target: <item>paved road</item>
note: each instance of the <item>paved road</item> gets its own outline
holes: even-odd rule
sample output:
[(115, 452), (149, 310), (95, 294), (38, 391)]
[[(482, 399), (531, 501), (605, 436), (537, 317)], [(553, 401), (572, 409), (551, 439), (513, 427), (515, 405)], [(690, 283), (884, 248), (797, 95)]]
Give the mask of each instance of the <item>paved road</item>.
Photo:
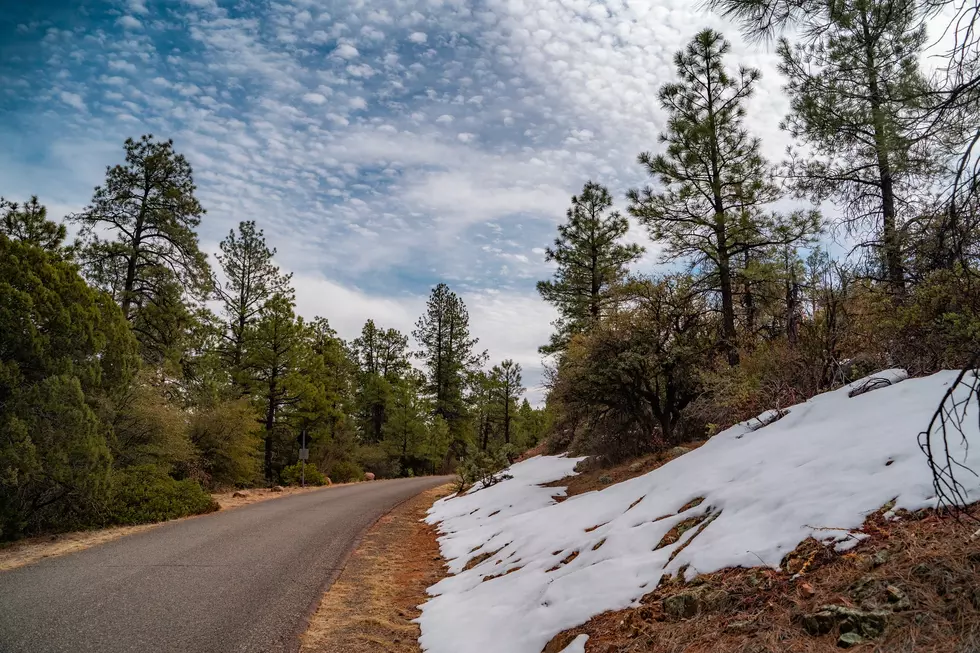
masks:
[(332, 488), (277, 499), (170, 524), (72, 554), (0, 574), (0, 653), (96, 652), (269, 653), (297, 650), (299, 636), (325, 588), (335, 579), (360, 536), (380, 516), (405, 499), (448, 481), (445, 476), (373, 482)]

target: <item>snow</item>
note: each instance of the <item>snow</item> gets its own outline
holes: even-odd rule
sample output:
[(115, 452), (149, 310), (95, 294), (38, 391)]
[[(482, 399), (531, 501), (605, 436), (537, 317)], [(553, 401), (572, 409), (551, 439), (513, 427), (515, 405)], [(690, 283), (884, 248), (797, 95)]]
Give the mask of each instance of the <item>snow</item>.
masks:
[(558, 653), (585, 653), (585, 645), (589, 638), (589, 635), (585, 634), (577, 635), (564, 649)]
[[(936, 504), (930, 471), (916, 441), (957, 373), (949, 371), (910, 381), (901, 369), (874, 374), (888, 383), (849, 398), (854, 389), (871, 387), (866, 379), (783, 410), (781, 416), (770, 412), (721, 432), (702, 446), (643, 476), (556, 503), (553, 498), (565, 489), (540, 486), (572, 474), (577, 458), (539, 457), (511, 466), (512, 479), (435, 503), (426, 521), (439, 525), (441, 550), (453, 574), (428, 589), (433, 598), (422, 606), (420, 644), (428, 653), (539, 653), (553, 636), (603, 612), (628, 607), (656, 586), (663, 575), (683, 572), (687, 579), (728, 567), (778, 566), (783, 557), (809, 536), (845, 550), (858, 544), (863, 534), (854, 532), (869, 514), (894, 499), (894, 510), (932, 507)], [(976, 419), (969, 420), (967, 436), (974, 453), (958, 442), (950, 442), (955, 459), (980, 470), (980, 432)], [(700, 527), (688, 529), (677, 543), (657, 548), (665, 534), (682, 520), (703, 516)], [(980, 500), (980, 479), (965, 473), (959, 476), (970, 502)], [(493, 554), (464, 572), (469, 560), (481, 554)], [(680, 509), (699, 497), (704, 502), (679, 514)]]

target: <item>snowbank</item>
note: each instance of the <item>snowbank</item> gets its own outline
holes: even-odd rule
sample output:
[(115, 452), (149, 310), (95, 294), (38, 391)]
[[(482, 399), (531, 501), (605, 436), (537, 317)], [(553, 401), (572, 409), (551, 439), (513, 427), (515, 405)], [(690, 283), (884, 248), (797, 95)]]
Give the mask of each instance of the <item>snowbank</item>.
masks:
[[(600, 612), (628, 607), (657, 585), (662, 575), (685, 569), (688, 577), (732, 566), (778, 566), (782, 558), (809, 535), (845, 547), (853, 543), (848, 530), (860, 527), (866, 515), (894, 498), (897, 507), (912, 510), (934, 505), (931, 475), (916, 441), (955, 375), (953, 371), (904, 382), (905, 372), (897, 370), (878, 374), (892, 384), (861, 394), (853, 392), (862, 381), (789, 408), (784, 416), (771, 422), (751, 420), (720, 433), (701, 447), (641, 477), (556, 503), (550, 498), (564, 490), (538, 486), (571, 474), (576, 458), (539, 457), (512, 466), (513, 478), (491, 487), (435, 503), (427, 520), (439, 524), (441, 549), (454, 574), (428, 589), (434, 598), (422, 606), (420, 644), (429, 653), (538, 653), (555, 634), (584, 622)], [(974, 454), (954, 442), (956, 458), (980, 470), (980, 436), (975, 418), (968, 433)], [(678, 524), (693, 517), (704, 518), (700, 526), (687, 530), (676, 543), (657, 548), (665, 534)], [(970, 501), (980, 500), (980, 479), (962, 473)], [(483, 554), (493, 554), (469, 570), (462, 571), (468, 560)], [(702, 497), (704, 502), (679, 514), (679, 509)]]

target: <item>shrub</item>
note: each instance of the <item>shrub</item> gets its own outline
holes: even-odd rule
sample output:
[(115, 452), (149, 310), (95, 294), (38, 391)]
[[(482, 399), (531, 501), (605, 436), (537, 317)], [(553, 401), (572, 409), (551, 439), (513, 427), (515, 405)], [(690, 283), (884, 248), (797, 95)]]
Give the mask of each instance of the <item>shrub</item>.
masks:
[(355, 458), (362, 469), (375, 474), (376, 478), (391, 478), (398, 477), (402, 471), (399, 459), (395, 455), (389, 454), (381, 445), (364, 445), (359, 447), (355, 453)]
[(231, 486), (250, 486), (259, 480), (261, 472), (259, 424), (247, 399), (221, 401), (197, 411), (190, 417), (190, 438), (199, 452), (198, 463), (205, 481), (210, 487)]
[(360, 481), (364, 479), (364, 472), (356, 463), (349, 461), (337, 461), (332, 463), (328, 470), (328, 475), (333, 482), (338, 483), (342, 483), (356, 481)]
[[(301, 485), (304, 475), (302, 463), (298, 463), (285, 467), (280, 474), (281, 482), (285, 485), (297, 486)], [(330, 481), (320, 472), (315, 464), (309, 463), (305, 465), (305, 482), (307, 485), (318, 486), (329, 485)]]
[(488, 487), (511, 476), (502, 473), (510, 464), (508, 455), (513, 451), (506, 445), (492, 451), (476, 450), (468, 454), (461, 463), (458, 469), (459, 485), (460, 489), (478, 482), (484, 487)]
[(115, 524), (136, 524), (157, 522), (197, 514), (213, 512), (220, 507), (196, 481), (189, 479), (178, 481), (153, 466), (145, 465), (125, 469), (115, 473), (108, 511), (108, 522)]

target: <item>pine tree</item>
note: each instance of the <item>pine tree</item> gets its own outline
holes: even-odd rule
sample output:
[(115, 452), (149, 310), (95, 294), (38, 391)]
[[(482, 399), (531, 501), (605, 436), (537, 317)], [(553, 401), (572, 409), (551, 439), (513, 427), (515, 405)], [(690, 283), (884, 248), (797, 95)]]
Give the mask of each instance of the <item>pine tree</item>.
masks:
[(47, 208), (40, 204), (37, 196), (32, 196), (30, 200), (21, 206), (16, 203), (9, 203), (0, 196), (0, 232), (12, 240), (20, 241), (43, 249), (53, 254), (60, 254), (64, 252), (63, 245), (67, 235), (65, 225), (47, 220)]
[(276, 429), (285, 419), (284, 411), (298, 404), (303, 397), (303, 379), (297, 376), (305, 354), (304, 324), (295, 318), (292, 299), (284, 295), (276, 295), (267, 301), (260, 312), (257, 320), (246, 335), (248, 341), (246, 367), (250, 373), (249, 388), (261, 415), (264, 429), (264, 475), (269, 482), (273, 479), (273, 458)]
[(663, 85), (658, 96), (669, 117), (666, 132), (659, 138), (668, 146), (662, 155), (641, 154), (638, 161), (660, 182), (662, 189), (629, 190), (630, 212), (646, 226), (652, 238), (666, 245), (664, 259), (691, 258), (693, 267), (701, 272), (701, 283), (718, 292), (721, 298), (722, 344), (731, 365), (738, 363), (735, 297), (739, 258), (755, 250), (802, 241), (817, 230), (817, 215), (813, 212), (783, 216), (766, 213), (763, 207), (781, 197), (779, 189), (772, 183), (773, 172), (760, 153), (760, 142), (744, 129), (745, 104), (761, 74), (756, 70), (742, 67), (732, 76), (722, 63), (731, 46), (717, 31), (705, 30), (696, 35), (689, 45), (674, 57), (680, 82)]
[(133, 320), (136, 311), (150, 301), (156, 292), (161, 269), (168, 270), (182, 287), (202, 298), (210, 286), (210, 271), (204, 254), (200, 251), (196, 231), (204, 210), (196, 199), (191, 167), (183, 156), (174, 151), (172, 141), (156, 142), (150, 134), (137, 141), (129, 139), (125, 142), (126, 164), (107, 168), (105, 184), (96, 188), (91, 204), (81, 213), (68, 218), (80, 226), (81, 260), (90, 279), (100, 287), (112, 293), (128, 320)]
[(359, 402), (359, 410), (366, 426), (364, 432), (371, 441), (380, 442), (383, 436), (382, 432), (386, 417), (386, 406), (389, 400), (393, 384), (408, 370), (408, 338), (394, 329), (379, 329), (372, 320), (368, 320), (362, 329), (361, 336), (353, 341), (352, 346), (360, 368), (360, 375), (358, 392)]
[(559, 234), (552, 247), (546, 248), (546, 260), (555, 262), (557, 266), (553, 281), (538, 281), (537, 288), (542, 297), (558, 309), (561, 317), (555, 322), (556, 330), (549, 344), (540, 348), (541, 352), (547, 354), (559, 353), (564, 350), (570, 336), (587, 330), (598, 321), (613, 303), (612, 287), (624, 278), (627, 265), (642, 256), (643, 248), (635, 244), (624, 244), (620, 242), (629, 229), (628, 220), (616, 212), (606, 213), (612, 206), (611, 196), (605, 187), (591, 181), (585, 184), (581, 194), (572, 198), (572, 205), (566, 213), (567, 222), (558, 227)]
[(426, 390), (434, 399), (434, 413), (444, 419), (455, 437), (461, 437), (461, 427), (466, 415), (464, 392), (469, 374), (476, 370), (485, 358), (485, 353), (473, 353), (478, 340), (470, 336), (468, 312), (463, 302), (446, 284), (440, 283), (432, 291), (426, 306), (426, 311), (417, 321), (413, 336), (419, 344), (418, 356), (427, 368), (427, 381)]
[(272, 260), (276, 253), (276, 249), (270, 249), (266, 244), (262, 230), (257, 229), (254, 221), (244, 221), (239, 224), (237, 235), (233, 229), (220, 244), (221, 254), (217, 256), (225, 278), (225, 284), (216, 286), (216, 298), (222, 302), (228, 326), (222, 353), (234, 372), (240, 370), (245, 354), (244, 350), (246, 330), (256, 318), (267, 301), (276, 294), (291, 295), (292, 290), (290, 286), (291, 274), (282, 274)]
[(512, 432), (512, 423), (517, 407), (516, 403), (525, 390), (522, 384), (521, 371), (521, 365), (508, 358), (500, 364), (493, 367), (491, 374), (495, 391), (495, 398), (502, 416), (503, 436), (506, 444), (511, 444)]
[(936, 173), (931, 144), (927, 149), (921, 128), (922, 101), (928, 94), (928, 85), (920, 70), (919, 59), (927, 38), (916, 0), (846, 0), (823, 5), (805, 16), (802, 43), (794, 46), (785, 38), (779, 43), (780, 71), (789, 79), (787, 90), (791, 98), (791, 113), (781, 126), (807, 146), (809, 156), (793, 155), (787, 170), (798, 191), (818, 201), (832, 199), (841, 210), (844, 223), (853, 231), (871, 227), (871, 246), (893, 293), (900, 296), (905, 288), (906, 235), (902, 218), (914, 209), (916, 191), (922, 191)]

